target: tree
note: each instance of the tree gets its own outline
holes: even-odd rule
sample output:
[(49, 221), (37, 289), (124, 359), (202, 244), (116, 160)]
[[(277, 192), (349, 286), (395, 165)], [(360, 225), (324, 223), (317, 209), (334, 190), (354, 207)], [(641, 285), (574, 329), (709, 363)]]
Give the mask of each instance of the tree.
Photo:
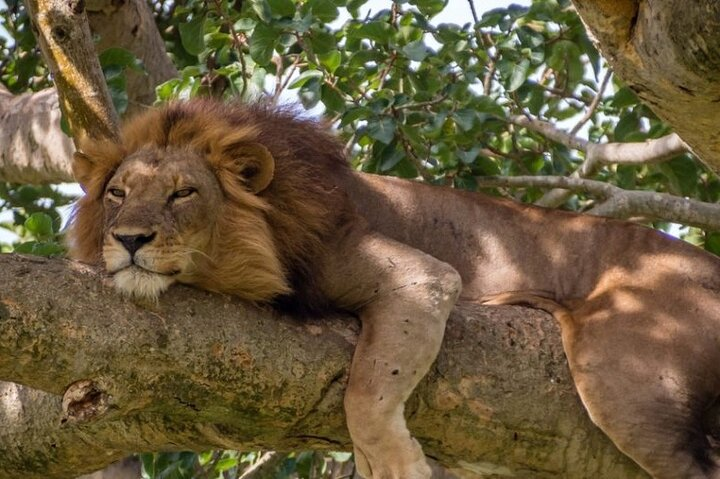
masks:
[[(716, 91), (710, 35), (701, 43), (703, 28), (694, 28), (693, 49), (679, 49), (673, 35), (662, 36), (677, 59), (646, 72), (642, 55), (655, 54), (642, 35), (673, 30), (673, 2), (639, 6), (634, 2), (576, 2), (576, 6), (615, 68), (632, 88), (622, 85), (603, 64), (570, 3), (548, 0), (476, 14), (469, 25), (434, 25), (427, 20), (444, 8), (442, 2), (427, 0), (393, 4), (378, 12), (361, 15), (362, 1), (278, 0), (235, 2), (153, 2), (154, 22), (143, 2), (106, 3), (88, 14), (112, 102), (119, 113), (152, 102), (154, 85), (160, 100), (198, 94), (231, 94), (249, 97), (265, 89), (276, 99), (293, 88), (306, 108), (321, 104), (347, 139), (348, 149), (357, 168), (471, 189), (494, 186), (489, 192), (526, 201), (639, 220), (666, 229), (670, 221), (689, 225), (685, 237), (716, 251), (718, 181), (711, 172), (718, 161), (707, 135), (713, 98), (696, 93)], [(281, 449), (309, 446), (339, 449), (347, 447), (339, 400), (356, 324), (335, 317), (302, 324), (292, 320), (266, 321), (272, 314), (199, 292), (177, 291), (155, 308), (143, 309), (117, 298), (96, 277), (62, 261), (1, 256), (0, 337), (0, 378), (35, 388), (5, 384), (0, 422), (0, 472), (55, 477), (96, 469), (130, 451), (142, 449), (270, 446)], [(443, 354), (411, 404), (412, 426), (441, 463), (470, 470), (540, 477), (644, 477), (585, 417), (567, 376), (554, 322), (542, 313), (519, 308), (487, 308), (461, 304), (449, 328)], [(42, 133), (59, 131), (52, 91), (26, 92), (49, 86), (21, 4), (11, 3), (3, 18), (14, 38), (0, 73), (10, 92), (3, 93), (3, 134), (17, 145), (0, 156), (0, 176), (11, 182), (49, 182), (68, 179), (69, 142)], [(44, 55), (58, 86), (67, 121), (75, 134), (114, 135), (112, 113), (91, 106), (103, 93), (103, 80), (84, 41), (83, 2), (26, 2), (38, 30), (47, 33)], [(56, 205), (66, 200), (51, 188), (4, 184), (0, 195), (15, 214), (12, 229), (22, 236), (14, 251), (58, 254)], [(656, 113), (680, 129), (684, 124), (661, 80), (665, 72), (676, 81), (688, 70), (697, 82), (688, 96), (699, 102), (694, 127), (679, 132), (710, 169), (697, 162)], [(343, 25), (333, 26), (341, 9), (350, 13)], [(684, 51), (701, 59), (700, 64), (681, 59)], [(163, 53), (161, 36), (172, 54), (172, 65)], [(79, 77), (89, 80), (81, 89), (71, 83)], [(653, 111), (637, 101), (636, 93), (651, 103)], [(277, 352), (278, 337), (283, 339), (284, 353)]]

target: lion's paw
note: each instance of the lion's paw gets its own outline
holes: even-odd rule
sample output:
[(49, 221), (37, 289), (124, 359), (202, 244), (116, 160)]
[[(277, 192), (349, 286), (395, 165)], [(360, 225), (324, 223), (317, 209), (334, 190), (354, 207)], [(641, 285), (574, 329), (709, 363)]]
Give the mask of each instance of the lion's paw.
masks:
[(411, 437), (399, 447), (388, 447), (375, 445), (375, 447), (354, 447), (355, 463), (358, 474), (365, 479), (430, 479), (431, 471), (419, 444), (414, 438)]

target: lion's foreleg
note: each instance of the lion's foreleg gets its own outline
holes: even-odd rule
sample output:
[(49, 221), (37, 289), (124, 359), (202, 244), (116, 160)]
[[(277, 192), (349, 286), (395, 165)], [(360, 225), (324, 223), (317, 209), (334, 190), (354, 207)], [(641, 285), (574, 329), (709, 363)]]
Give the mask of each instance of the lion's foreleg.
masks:
[(345, 402), (348, 427), (354, 444), (358, 468), (362, 475), (376, 479), (426, 479), (431, 475), (420, 446), (408, 431), (403, 414), (404, 403), (420, 380), (427, 372), (439, 351), (447, 318), (459, 294), (461, 283), (458, 273), (450, 266), (417, 250), (375, 234), (367, 234), (347, 241), (329, 278), (334, 284), (331, 291), (339, 304), (357, 311), (362, 321), (362, 330), (353, 359)]

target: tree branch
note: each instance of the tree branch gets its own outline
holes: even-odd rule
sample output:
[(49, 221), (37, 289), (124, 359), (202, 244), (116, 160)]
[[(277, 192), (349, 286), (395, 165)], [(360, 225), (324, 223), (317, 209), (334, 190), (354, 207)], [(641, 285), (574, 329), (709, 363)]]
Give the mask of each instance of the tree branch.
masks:
[(720, 204), (703, 202), (652, 191), (632, 190), (625, 190), (613, 185), (599, 181), (570, 177), (546, 176), (523, 176), (509, 177), (488, 176), (476, 178), (479, 187), (490, 187), (495, 186), (520, 187), (559, 188), (576, 192), (589, 193), (605, 200), (585, 213), (594, 215), (625, 219), (637, 216), (689, 225), (708, 230), (720, 231)]
[[(61, 131), (59, 103), (56, 89), (49, 89), (31, 94), (13, 95), (0, 85), (0, 180), (19, 183), (53, 183), (73, 181), (70, 160), (74, 147), (70, 138)], [(143, 0), (130, 0), (126, 2), (113, 2), (109, 0), (98, 0), (87, 4), (88, 17), (92, 33), (101, 40), (94, 46), (99, 52), (111, 46), (123, 47), (133, 52), (146, 66), (146, 74), (128, 72), (129, 114), (152, 103), (155, 99), (155, 87), (160, 83), (176, 75), (176, 70), (165, 51), (165, 47), (148, 6)]]
[[(613, 142), (600, 144), (589, 142), (577, 136), (573, 133), (568, 133), (549, 122), (521, 115), (510, 117), (510, 122), (519, 126), (523, 126), (539, 133), (551, 140), (585, 153), (585, 160), (569, 177), (578, 179), (592, 176), (602, 165), (621, 164), (653, 164), (669, 160), (678, 155), (690, 152), (689, 146), (675, 133), (642, 142), (625, 143)], [(565, 202), (572, 194), (567, 190), (555, 189), (548, 192), (535, 203), (540, 206), (554, 208)], [(604, 83), (610, 77), (606, 76)]]
[(83, 0), (62, 1), (58, 0), (25, 0), (29, 15), (32, 20), (37, 39), (58, 91), (61, 108), (72, 130), (75, 143), (81, 136), (116, 139), (119, 135), (119, 120), (113, 106), (94, 47), (85, 11), (85, 4)]
[(24, 183), (43, 183), (48, 181), (61, 182), (73, 181), (70, 161), (74, 148), (72, 141), (60, 128), (60, 113), (57, 94), (54, 89), (48, 89), (33, 94), (13, 95), (0, 86), (0, 179), (11, 182)]
[[(244, 449), (349, 448), (341, 405), (348, 366), (358, 331), (358, 321), (342, 316), (302, 319), (280, 317), (271, 311), (251, 307), (237, 300), (183, 287), (172, 288), (159, 304), (145, 310), (120, 297), (93, 272), (66, 261), (0, 254), (0, 378), (29, 386), (4, 385), (0, 397), (0, 477), (56, 478), (97, 469), (131, 451), (148, 450), (225, 448)], [(546, 313), (518, 307), (486, 307), (460, 303), (450, 319), (442, 353), (407, 405), (410, 426), (428, 452), (446, 465), (476, 470), (506, 470), (520, 477), (646, 477), (591, 424), (574, 391), (561, 347), (557, 325)]]

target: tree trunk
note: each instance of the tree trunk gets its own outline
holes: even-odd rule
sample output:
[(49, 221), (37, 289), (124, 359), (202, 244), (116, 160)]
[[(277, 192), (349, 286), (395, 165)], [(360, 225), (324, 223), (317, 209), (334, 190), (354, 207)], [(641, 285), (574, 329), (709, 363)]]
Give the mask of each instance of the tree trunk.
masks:
[(720, 135), (714, 134), (717, 130), (720, 95), (720, 37), (717, 33), (720, 20), (720, 3), (714, 0), (699, 0), (689, 2), (685, 0), (572, 0), (589, 30), (595, 37), (603, 54), (614, 70), (658, 116), (669, 123), (702, 160), (716, 173), (720, 173)]
[[(347, 371), (359, 327), (357, 321), (342, 315), (304, 320), (282, 317), (270, 310), (253, 307), (231, 298), (179, 286), (172, 288), (156, 305), (139, 306), (121, 297), (96, 274), (70, 262), (2, 254), (0, 266), (0, 379), (26, 385), (3, 384), (0, 394), (0, 477), (71, 477), (97, 469), (133, 451), (222, 448), (286, 450), (304, 448), (340, 450), (350, 448), (341, 405)], [(427, 453), (448, 467), (529, 478), (646, 477), (630, 460), (621, 454), (589, 420), (572, 386), (554, 319), (542, 312), (519, 307), (484, 307), (463, 302), (450, 318), (442, 353), (407, 405), (410, 427), (424, 445)]]

